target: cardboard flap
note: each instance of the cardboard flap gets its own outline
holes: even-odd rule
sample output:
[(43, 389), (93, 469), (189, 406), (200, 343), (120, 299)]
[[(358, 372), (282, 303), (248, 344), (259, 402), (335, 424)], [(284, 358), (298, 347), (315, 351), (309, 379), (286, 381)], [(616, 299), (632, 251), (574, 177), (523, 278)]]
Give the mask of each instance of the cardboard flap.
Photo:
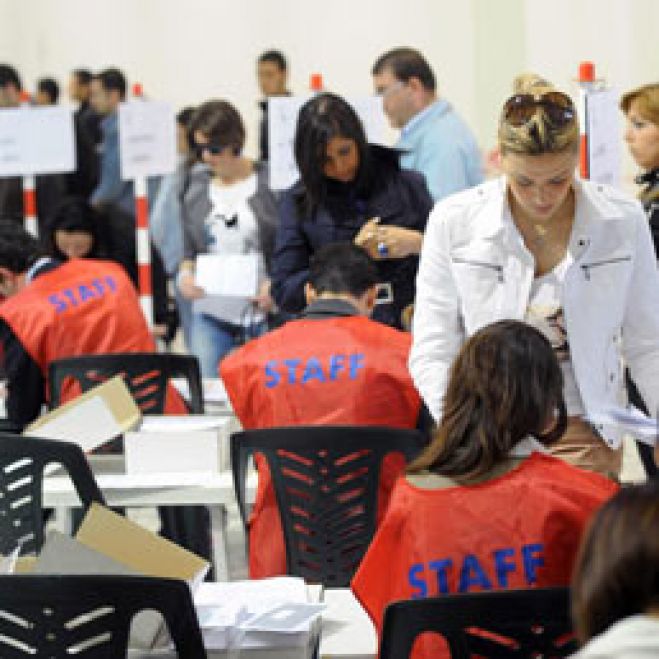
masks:
[(146, 576), (177, 578), (190, 582), (197, 580), (207, 571), (209, 565), (205, 560), (102, 506), (92, 503), (76, 535), (77, 540), (88, 547)]
[(136, 427), (141, 422), (141, 413), (121, 376), (115, 376), (71, 401), (42, 416), (24, 430), (23, 435), (69, 441), (79, 444), (83, 451), (88, 452), (123, 433)]

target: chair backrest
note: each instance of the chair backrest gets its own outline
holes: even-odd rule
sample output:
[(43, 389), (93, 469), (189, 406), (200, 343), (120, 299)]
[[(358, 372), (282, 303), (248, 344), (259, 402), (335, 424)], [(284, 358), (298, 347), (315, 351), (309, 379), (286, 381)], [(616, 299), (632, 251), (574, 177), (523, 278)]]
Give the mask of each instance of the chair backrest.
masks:
[(119, 353), (78, 356), (54, 361), (49, 366), (50, 407), (55, 407), (60, 404), (63, 388), (68, 381), (76, 380), (82, 393), (114, 376), (121, 375), (143, 414), (163, 414), (165, 407), (165, 400), (169, 379), (177, 377), (186, 379), (189, 385), (190, 396), (189, 407), (193, 414), (203, 414), (204, 410), (201, 379), (198, 361), (195, 356), (164, 353)]
[(419, 431), (376, 427), (336, 426), (304, 426), (244, 431), (231, 436), (231, 457), (236, 495), (243, 521), (247, 519), (245, 504), (245, 481), (248, 456), (261, 453), (268, 462), (278, 504), (285, 540), (288, 573), (331, 587), (347, 586), (372, 538), (375, 528), (379, 479), (383, 459), (390, 453), (402, 453), (408, 461), (424, 446), (424, 439)]
[(504, 659), (535, 657), (567, 657), (577, 650), (570, 617), (569, 589), (561, 587), (452, 595), (391, 603), (385, 611), (380, 654), (380, 659), (405, 659), (409, 657), (416, 637), (425, 632), (437, 632), (447, 641), (453, 658), (468, 658), (476, 656)]
[(44, 467), (50, 463), (60, 464), (67, 470), (85, 510), (93, 501), (105, 505), (105, 501), (82, 450), (75, 444), (63, 441), (42, 439), (4, 433), (0, 433), (0, 553), (5, 554), (14, 550), (17, 545), (21, 545), (21, 554), (36, 553), (43, 543), (43, 522), (42, 489)]
[(35, 655), (41, 657), (61, 657), (78, 656), (82, 659), (104, 659), (126, 657), (131, 623), (134, 615), (145, 609), (155, 610), (163, 616), (179, 657), (194, 659), (206, 657), (203, 642), (189, 588), (185, 582), (172, 579), (118, 575), (106, 576), (68, 576), (13, 575), (0, 577), (0, 657), (12, 659)]

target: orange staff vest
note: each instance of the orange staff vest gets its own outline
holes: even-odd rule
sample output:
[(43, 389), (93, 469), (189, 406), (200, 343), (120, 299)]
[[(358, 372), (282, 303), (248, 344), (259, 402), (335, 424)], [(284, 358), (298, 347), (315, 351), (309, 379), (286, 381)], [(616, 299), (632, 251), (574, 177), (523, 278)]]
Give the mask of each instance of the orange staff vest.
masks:
[[(245, 429), (301, 425), (380, 425), (404, 428), (415, 428), (421, 404), (407, 369), (407, 360), (411, 342), (410, 335), (360, 316), (350, 316), (318, 320), (306, 319), (292, 321), (278, 329), (250, 342), (221, 361), (220, 372), (236, 415)], [(260, 480), (249, 526), (250, 549), (249, 556), (250, 578), (260, 578), (286, 573), (285, 545), (275, 495), (267, 465), (261, 456), (255, 456)], [(395, 479), (405, 466), (402, 456), (393, 454), (385, 458), (380, 480), (378, 518), (383, 514)]]
[[(396, 483), (387, 513), (352, 582), (352, 589), (368, 613), (380, 634), (384, 610), (392, 601), (459, 593), (568, 585), (583, 530), (593, 512), (618, 490), (618, 486), (600, 475), (581, 470), (553, 457), (535, 452), (516, 468), (502, 476), (473, 486), (459, 486), (442, 489), (421, 489), (402, 477)], [(426, 659), (449, 656), (447, 646), (435, 637), (416, 644), (412, 659)]]
[[(155, 351), (155, 343), (143, 316), (133, 284), (120, 266), (112, 262), (88, 259), (74, 259), (34, 279), (21, 291), (0, 305), (0, 313), (26, 351), (41, 370), (43, 377), (47, 380), (49, 364), (58, 359), (77, 356), (110, 353)], [(175, 390), (171, 387), (167, 393), (166, 411), (171, 414), (185, 414), (187, 410), (183, 401)], [(62, 402), (69, 400), (79, 393), (79, 388), (75, 385), (62, 393)]]

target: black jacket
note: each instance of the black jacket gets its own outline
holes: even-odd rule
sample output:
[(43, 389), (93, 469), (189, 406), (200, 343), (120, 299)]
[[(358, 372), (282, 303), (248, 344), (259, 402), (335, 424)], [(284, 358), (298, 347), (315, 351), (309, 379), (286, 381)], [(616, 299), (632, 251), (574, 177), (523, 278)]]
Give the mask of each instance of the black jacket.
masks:
[[(272, 293), (279, 307), (288, 312), (298, 312), (305, 306), (304, 286), (308, 278), (309, 261), (312, 254), (323, 245), (335, 242), (352, 241), (363, 225), (372, 218), (380, 216), (382, 225), (394, 225), (423, 232), (433, 203), (424, 178), (420, 173), (401, 169), (398, 162), (399, 151), (371, 144), (369, 153), (373, 172), (372, 181), (366, 193), (360, 192), (355, 184), (345, 184), (329, 181), (326, 202), (309, 215), (300, 212), (305, 190), (300, 180), (282, 194), (279, 210), (279, 220), (272, 266)], [(418, 256), (411, 256), (406, 258), (378, 261), (378, 267), (382, 282), (392, 283), (394, 298), (393, 304), (377, 305), (373, 318), (392, 326), (401, 327), (400, 313), (413, 300), (416, 273), (418, 266)]]
[(648, 218), (658, 260), (659, 258), (659, 167), (652, 170), (641, 175), (636, 178), (636, 183), (646, 186), (640, 195)]

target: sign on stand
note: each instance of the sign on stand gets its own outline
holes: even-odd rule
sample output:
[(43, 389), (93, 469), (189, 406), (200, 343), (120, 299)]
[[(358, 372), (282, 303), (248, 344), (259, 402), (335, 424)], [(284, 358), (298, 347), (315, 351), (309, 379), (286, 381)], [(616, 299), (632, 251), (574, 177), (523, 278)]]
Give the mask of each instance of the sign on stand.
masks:
[(136, 203), (136, 234), (138, 277), (138, 285), (141, 305), (149, 326), (153, 327), (153, 307), (147, 185), (148, 177), (165, 175), (173, 172), (176, 166), (176, 123), (173, 108), (165, 103), (150, 101), (139, 99), (120, 104), (119, 113), (119, 138), (121, 175), (123, 180), (132, 180), (134, 184)]

